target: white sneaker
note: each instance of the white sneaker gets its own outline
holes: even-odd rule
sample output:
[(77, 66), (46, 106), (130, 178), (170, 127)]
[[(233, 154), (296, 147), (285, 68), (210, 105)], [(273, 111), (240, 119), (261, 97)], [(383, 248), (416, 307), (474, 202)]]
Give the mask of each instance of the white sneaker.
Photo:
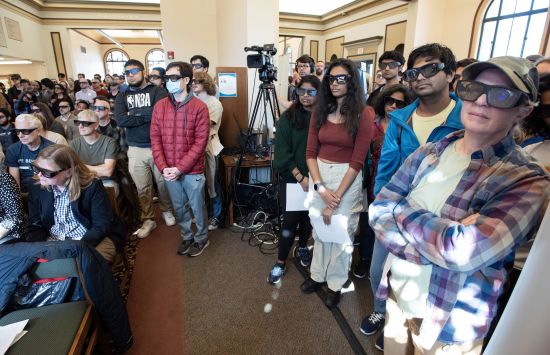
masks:
[(176, 220), (172, 212), (170, 211), (164, 211), (166, 212), (162, 212), (163, 218), (167, 226), (173, 226), (176, 224)]
[(144, 238), (148, 237), (153, 230), (157, 227), (157, 225), (155, 221), (150, 219), (146, 219), (143, 223), (141, 227), (135, 232), (133, 233), (139, 238)]

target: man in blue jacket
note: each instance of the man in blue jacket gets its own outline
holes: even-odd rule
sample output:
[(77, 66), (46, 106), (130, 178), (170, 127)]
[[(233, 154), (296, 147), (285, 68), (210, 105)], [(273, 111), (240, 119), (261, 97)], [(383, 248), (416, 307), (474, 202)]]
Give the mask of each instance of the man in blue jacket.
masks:
[[(449, 85), (452, 81), (456, 70), (456, 59), (451, 50), (445, 46), (433, 43), (424, 45), (415, 49), (410, 53), (407, 63), (408, 70), (404, 72), (403, 79), (408, 82), (417, 99), (411, 104), (402, 109), (394, 111), (390, 114), (390, 121), (386, 132), (376, 177), (374, 191), (376, 195), (388, 183), (394, 174), (410, 154), (414, 152), (420, 145), (439, 140), (449, 134), (463, 128), (460, 118), (462, 103), (457, 96), (449, 91)], [(370, 278), (372, 290), (374, 295), (374, 311), (363, 320), (361, 326), (361, 332), (367, 335), (375, 334), (385, 323), (385, 301), (376, 298), (376, 293), (382, 276), (383, 266), (388, 253), (380, 243), (376, 240), (374, 247), (370, 270)], [(376, 345), (378, 349), (383, 350), (383, 333), (377, 338)]]

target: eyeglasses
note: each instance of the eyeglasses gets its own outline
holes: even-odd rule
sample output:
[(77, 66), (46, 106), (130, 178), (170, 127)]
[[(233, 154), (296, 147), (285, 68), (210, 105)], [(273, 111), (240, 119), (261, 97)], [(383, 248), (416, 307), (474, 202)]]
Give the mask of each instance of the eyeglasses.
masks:
[(58, 86), (54, 87), (55, 90), (63, 90), (63, 88)]
[(39, 167), (34, 164), (31, 164), (32, 169), (33, 171), (36, 175), (41, 174), (43, 177), (48, 178), (52, 178), (56, 176), (64, 170), (54, 171), (50, 171), (50, 170)]
[(171, 75), (165, 75), (164, 77), (165, 81), (168, 81), (175, 82), (181, 79), (182, 77), (182, 76), (175, 74)]
[(382, 62), (379, 64), (379, 68), (383, 70), (387, 69), (385, 68), (393, 69), (397, 68), (402, 65), (401, 63), (396, 61), (391, 61), (393, 62)]
[(394, 97), (388, 96), (384, 98), (384, 102), (385, 106), (390, 106), (394, 105), (399, 109), (405, 107), (406, 105), (405, 101), (393, 98)]
[(192, 67), (195, 69), (199, 69), (203, 68), (203, 65), (200, 63), (196, 63), (192, 64)]
[(94, 81), (93, 80), (92, 84), (100, 84), (100, 82)]
[(5, 115), (0, 115), (0, 119), (4, 119), (7, 118)]
[(305, 69), (310, 68), (310, 65), (306, 63), (301, 63), (296, 65), (298, 69)]
[(31, 112), (34, 113), (40, 113), (42, 112), (40, 108), (31, 108)]
[(418, 68), (414, 68), (406, 70), (403, 75), (403, 79), (408, 82), (413, 82), (417, 80), (420, 73), (425, 77), (423, 78), (429, 78), (435, 76), (439, 72), (445, 68), (445, 63), (430, 63)]
[(99, 111), (101, 112), (106, 110), (108, 108), (104, 106), (98, 106), (100, 105), (94, 106), (96, 105), (92, 106), (91, 105), (91, 110), (95, 111)]
[(131, 68), (133, 69), (125, 70), (123, 73), (127, 76), (131, 74), (131, 75), (135, 75), (141, 72), (142, 70), (143, 69), (135, 68)]
[(66, 105), (59, 105), (58, 108), (63, 109), (70, 108), (70, 106)]
[(330, 75), (328, 76), (328, 80), (329, 84), (332, 84), (335, 80), (338, 85), (346, 84), (351, 78), (351, 76), (346, 74), (343, 74), (339, 75)]
[(202, 79), (193, 79), (192, 82), (194, 84), (203, 84), (204, 82), (204, 80)]
[(79, 126), (81, 125), (85, 127), (89, 127), (89, 126), (94, 124), (97, 122), (86, 121), (74, 120), (74, 125), (78, 127)]
[(18, 135), (20, 133), (25, 136), (30, 134), (38, 128), (30, 128), (28, 129), (15, 129), (15, 133)]
[(307, 93), (308, 96), (312, 97), (316, 97), (318, 92), (316, 89), (311, 89), (297, 88), (295, 91), (298, 96), (303, 96)]
[(463, 101), (476, 101), (481, 95), (485, 94), (487, 99), (487, 104), (492, 107), (506, 109), (518, 106), (523, 102), (527, 100), (527, 95), (519, 90), (510, 88), (490, 85), (475, 81), (465, 80), (458, 81), (456, 93)]
[(160, 75), (152, 74), (153, 75), (149, 75), (148, 78), (149, 81), (154, 80), (161, 79), (161, 76)]

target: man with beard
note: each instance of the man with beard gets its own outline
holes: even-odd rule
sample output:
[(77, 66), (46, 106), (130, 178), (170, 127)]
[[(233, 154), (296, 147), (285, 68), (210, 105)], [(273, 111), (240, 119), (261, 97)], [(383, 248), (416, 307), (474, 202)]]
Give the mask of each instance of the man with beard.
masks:
[(136, 233), (139, 238), (146, 238), (156, 226), (153, 204), (154, 191), (153, 178), (155, 179), (158, 189), (160, 204), (166, 224), (170, 226), (175, 224), (175, 219), (172, 213), (169, 198), (161, 172), (156, 168), (153, 159), (151, 147), (150, 130), (152, 113), (155, 103), (168, 95), (165, 90), (149, 82), (144, 79), (144, 66), (139, 60), (131, 59), (124, 64), (124, 73), (129, 85), (126, 91), (117, 95), (115, 102), (115, 118), (120, 127), (126, 128), (126, 137), (129, 148), (127, 153), (130, 173), (136, 185), (140, 201), (142, 226)]
[(315, 67), (315, 75), (321, 82), (324, 76), (325, 64), (323, 61), (320, 60), (316, 62)]

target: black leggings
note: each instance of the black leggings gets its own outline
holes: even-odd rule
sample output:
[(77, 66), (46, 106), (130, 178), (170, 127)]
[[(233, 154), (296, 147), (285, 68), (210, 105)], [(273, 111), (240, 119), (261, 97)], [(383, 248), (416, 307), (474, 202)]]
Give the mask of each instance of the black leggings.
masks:
[[(308, 211), (285, 211), (286, 207), (286, 182), (284, 178), (280, 185), (280, 196), (281, 210), (284, 211), (278, 248), (278, 259), (285, 262), (293, 244), (296, 232), (300, 238), (298, 243), (300, 247), (306, 247), (310, 234), (311, 236), (312, 228), (309, 218)], [(287, 181), (290, 183), (295, 183), (295, 181)]]
[(371, 260), (372, 257), (375, 238), (374, 230), (370, 227), (369, 223), (368, 212), (361, 212), (359, 220), (359, 232), (358, 236), (359, 248), (359, 254), (362, 259), (367, 260)]

